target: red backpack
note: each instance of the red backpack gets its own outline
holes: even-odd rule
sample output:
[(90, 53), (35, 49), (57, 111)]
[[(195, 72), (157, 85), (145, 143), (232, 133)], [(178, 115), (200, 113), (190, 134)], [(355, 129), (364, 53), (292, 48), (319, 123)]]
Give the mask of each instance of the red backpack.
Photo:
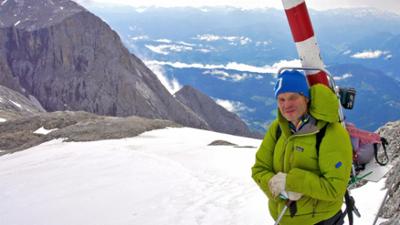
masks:
[[(363, 170), (366, 164), (372, 160), (375, 156), (375, 161), (382, 166), (386, 165), (389, 161), (389, 158), (387, 154), (386, 147), (388, 144), (387, 140), (379, 135), (379, 134), (363, 130), (355, 127), (355, 125), (351, 123), (346, 123), (346, 128), (350, 135), (353, 149), (353, 162), (355, 166), (356, 171)], [(383, 151), (384, 159), (380, 160), (378, 156), (378, 151), (382, 147)]]

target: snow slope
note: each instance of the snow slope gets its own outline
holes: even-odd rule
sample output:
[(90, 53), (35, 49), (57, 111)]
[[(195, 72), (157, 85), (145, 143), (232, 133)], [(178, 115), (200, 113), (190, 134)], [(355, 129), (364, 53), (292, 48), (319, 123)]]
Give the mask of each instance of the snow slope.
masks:
[[(65, 143), (60, 140), (54, 140), (24, 151), (0, 157), (0, 224), (15, 225), (135, 225), (265, 225), (275, 223), (268, 215), (266, 198), (252, 180), (250, 168), (254, 162), (254, 155), (261, 140), (246, 138), (189, 128), (167, 128), (148, 132), (137, 137), (124, 139), (89, 142), (71, 142)], [(384, 193), (380, 189), (384, 183), (369, 184), (353, 192), (362, 215), (361, 219), (356, 218), (355, 225), (371, 224)], [(242, 148), (227, 146), (207, 146), (216, 139), (223, 139), (242, 146)]]

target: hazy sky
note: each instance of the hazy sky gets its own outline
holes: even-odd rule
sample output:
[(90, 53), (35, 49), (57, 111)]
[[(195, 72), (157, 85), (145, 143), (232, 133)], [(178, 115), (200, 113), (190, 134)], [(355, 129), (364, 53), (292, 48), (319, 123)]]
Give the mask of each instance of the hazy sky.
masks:
[[(129, 4), (135, 6), (161, 6), (165, 7), (174, 6), (193, 6), (197, 7), (206, 6), (221, 6), (225, 5), (241, 7), (247, 8), (266, 7), (282, 8), (281, 0), (74, 0), (81, 3), (84, 5), (90, 2), (99, 2), (117, 4)], [(388, 10), (395, 13), (400, 14), (400, 0), (306, 0), (306, 4), (307, 4), (309, 8), (320, 10), (335, 8), (362, 7), (372, 7), (384, 10)]]

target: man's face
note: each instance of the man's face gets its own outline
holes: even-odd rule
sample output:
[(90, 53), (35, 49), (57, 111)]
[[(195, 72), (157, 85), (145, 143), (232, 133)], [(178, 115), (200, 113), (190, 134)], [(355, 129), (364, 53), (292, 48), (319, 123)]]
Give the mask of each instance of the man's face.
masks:
[(308, 101), (308, 99), (302, 95), (298, 93), (290, 92), (285, 93), (279, 94), (277, 99), (278, 103), (278, 107), (280, 111), (284, 118), (296, 125), (299, 121), (299, 117), (300, 118), (306, 113), (308, 109), (307, 105)]

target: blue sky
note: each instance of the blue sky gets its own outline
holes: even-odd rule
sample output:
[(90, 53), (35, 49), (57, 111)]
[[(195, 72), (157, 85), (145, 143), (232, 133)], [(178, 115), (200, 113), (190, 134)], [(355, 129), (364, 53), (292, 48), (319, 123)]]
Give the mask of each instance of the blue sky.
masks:
[[(147, 1), (139, 0), (74, 0), (84, 5), (94, 2), (100, 3), (123, 4), (127, 4), (138, 7), (143, 6), (158, 6), (162, 7), (183, 6), (192, 6), (196, 7), (209, 6), (221, 6), (225, 5), (248, 8), (269, 7), (282, 8), (281, 0), (190, 0), (192, 1), (184, 0), (145, 0)], [(387, 10), (395, 13), (400, 14), (400, 0), (306, 0), (308, 7), (319, 10), (323, 10), (335, 8), (364, 7), (374, 7), (383, 10)]]

